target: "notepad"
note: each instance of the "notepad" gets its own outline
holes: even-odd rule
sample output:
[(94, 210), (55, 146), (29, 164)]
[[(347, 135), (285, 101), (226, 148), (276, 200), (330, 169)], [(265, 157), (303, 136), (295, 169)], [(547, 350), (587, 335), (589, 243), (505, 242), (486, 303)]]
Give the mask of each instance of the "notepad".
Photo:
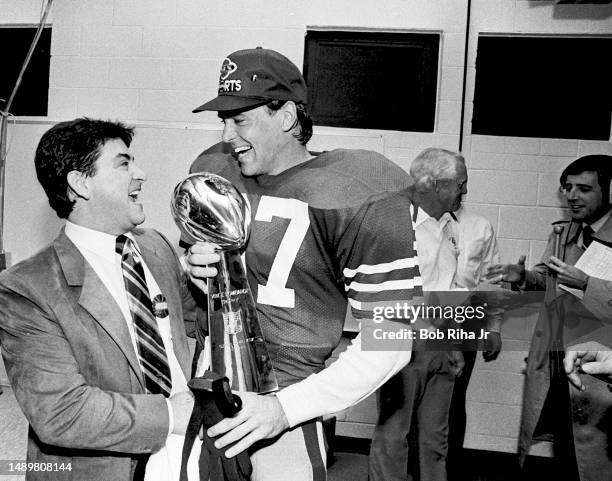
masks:
[[(581, 270), (589, 276), (612, 281), (612, 248), (596, 238), (593, 238), (593, 241), (576, 263), (575, 267)], [(582, 299), (584, 295), (584, 291), (559, 284), (559, 288), (571, 293)]]

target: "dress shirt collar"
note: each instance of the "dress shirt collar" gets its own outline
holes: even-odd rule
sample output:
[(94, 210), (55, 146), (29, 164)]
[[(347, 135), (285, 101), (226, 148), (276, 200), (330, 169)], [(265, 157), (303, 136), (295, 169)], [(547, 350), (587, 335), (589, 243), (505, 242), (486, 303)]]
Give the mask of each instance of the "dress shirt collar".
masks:
[(464, 205), (462, 203), (461, 206), (456, 211), (448, 213), (455, 222), (459, 222), (463, 216), (465, 211)]
[[(595, 233), (607, 222), (610, 217), (612, 213), (612, 209), (611, 209), (599, 219), (595, 222), (593, 222), (590, 226), (593, 230), (594, 234)], [(582, 225), (583, 229), (584, 227), (589, 224), (583, 223)]]
[(426, 222), (430, 220), (436, 222), (440, 226), (442, 226), (454, 219), (451, 213), (447, 212), (442, 215), (439, 220), (437, 220), (429, 215), (424, 209), (419, 206), (418, 209), (416, 220), (414, 222), (414, 227), (418, 228)]
[[(117, 236), (85, 227), (66, 220), (65, 229), (65, 233), (70, 240), (76, 245), (79, 250), (85, 250), (103, 258), (109, 262), (113, 262), (115, 254), (115, 249)], [(131, 233), (124, 234), (133, 241), (135, 241)]]

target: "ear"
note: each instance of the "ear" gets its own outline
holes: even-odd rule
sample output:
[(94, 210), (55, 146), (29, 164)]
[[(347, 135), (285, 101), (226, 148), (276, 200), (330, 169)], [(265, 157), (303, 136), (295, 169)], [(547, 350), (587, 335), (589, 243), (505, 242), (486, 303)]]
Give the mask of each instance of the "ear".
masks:
[(295, 126), (297, 122), (297, 111), (294, 101), (287, 101), (281, 108), (278, 113), (282, 115), (281, 121), (283, 130), (287, 132), (291, 131)]
[(441, 190), (440, 187), (438, 180), (431, 178), (430, 180), (431, 192), (437, 193)]
[(77, 198), (81, 198), (86, 200), (90, 198), (90, 194), (86, 176), (84, 173), (74, 170), (67, 173), (67, 181), (69, 188), (68, 195), (71, 200), (76, 200)]

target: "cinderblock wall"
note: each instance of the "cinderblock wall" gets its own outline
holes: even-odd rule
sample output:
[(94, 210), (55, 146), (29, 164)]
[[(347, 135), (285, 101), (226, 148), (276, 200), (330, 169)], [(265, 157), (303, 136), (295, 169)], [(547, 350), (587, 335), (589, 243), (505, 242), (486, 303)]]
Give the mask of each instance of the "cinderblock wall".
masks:
[[(59, 120), (81, 115), (116, 118), (147, 125), (160, 125), (167, 134), (173, 129), (195, 128), (214, 132), (221, 128), (213, 113), (191, 114), (191, 109), (214, 94), (221, 60), (231, 51), (260, 45), (282, 51), (300, 67), (303, 62), (305, 29), (329, 27), (437, 31), (442, 34), (435, 133), (431, 134), (324, 128), (317, 128), (312, 148), (367, 146), (377, 149), (406, 169), (419, 150), (434, 145), (458, 150), (461, 118), (461, 100), (467, 12), (467, 0), (385, 0), (382, 4), (365, 0), (306, 1), (272, 0), (238, 0), (229, 3), (206, 0), (55, 0), (49, 21), (53, 27), (48, 119)], [(469, 36), (463, 151), (469, 160), (470, 172), (468, 203), (491, 220), (499, 235), (502, 257), (510, 262), (524, 252), (532, 263), (538, 260), (551, 222), (563, 215), (556, 191), (558, 174), (575, 156), (595, 152), (612, 152), (612, 143), (571, 140), (470, 136), (470, 128), (478, 33), (587, 34), (612, 34), (612, 5), (555, 5), (554, 1), (498, 0), (473, 0)], [(41, 0), (0, 0), (0, 24), (34, 24), (41, 14)], [(171, 149), (188, 164), (193, 151), (182, 151), (180, 145)], [(395, 85), (402, 84), (390, 72), (390, 99)]]

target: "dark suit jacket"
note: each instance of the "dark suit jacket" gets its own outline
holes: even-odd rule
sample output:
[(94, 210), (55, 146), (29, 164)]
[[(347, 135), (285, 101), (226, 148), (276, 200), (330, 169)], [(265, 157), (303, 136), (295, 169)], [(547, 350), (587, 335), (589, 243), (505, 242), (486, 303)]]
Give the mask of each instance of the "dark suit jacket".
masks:
[[(127, 480), (138, 478), (149, 455), (164, 445), (169, 429), (168, 409), (164, 396), (145, 394), (142, 375), (125, 320), (118, 306), (99, 278), (74, 245), (62, 231), (51, 245), (0, 275), (0, 333), (7, 372), (19, 404), (29, 422), (27, 457), (29, 462), (71, 463), (71, 471), (28, 472), (28, 479)], [(146, 263), (168, 301), (174, 351), (188, 380), (190, 361), (183, 319), (194, 310), (185, 279), (174, 251), (165, 238), (155, 231), (136, 229), (133, 233)]]
[[(522, 415), (518, 449), (519, 461), (523, 461), (529, 450), (534, 432), (541, 415), (551, 382), (549, 352), (556, 339), (561, 346), (561, 339), (566, 347), (579, 342), (594, 340), (612, 347), (612, 282), (592, 277), (589, 281), (582, 301), (570, 294), (564, 294), (556, 299), (561, 315), (557, 316), (555, 310), (548, 316), (541, 313), (536, 326), (530, 349), (527, 365)], [(609, 480), (612, 470), (612, 386), (591, 376), (584, 375), (582, 379), (588, 390), (579, 392), (568, 384), (573, 435), (579, 474), (582, 481)], [(573, 223), (565, 225), (561, 238), (561, 251), (564, 262), (574, 265), (584, 251), (577, 245), (579, 226)], [(544, 263), (539, 263), (526, 275), (527, 289), (544, 289), (546, 285), (546, 273), (548, 269)], [(607, 242), (612, 242), (612, 216), (594, 236)], [(554, 252), (554, 238), (551, 234), (542, 262), (546, 262)]]

